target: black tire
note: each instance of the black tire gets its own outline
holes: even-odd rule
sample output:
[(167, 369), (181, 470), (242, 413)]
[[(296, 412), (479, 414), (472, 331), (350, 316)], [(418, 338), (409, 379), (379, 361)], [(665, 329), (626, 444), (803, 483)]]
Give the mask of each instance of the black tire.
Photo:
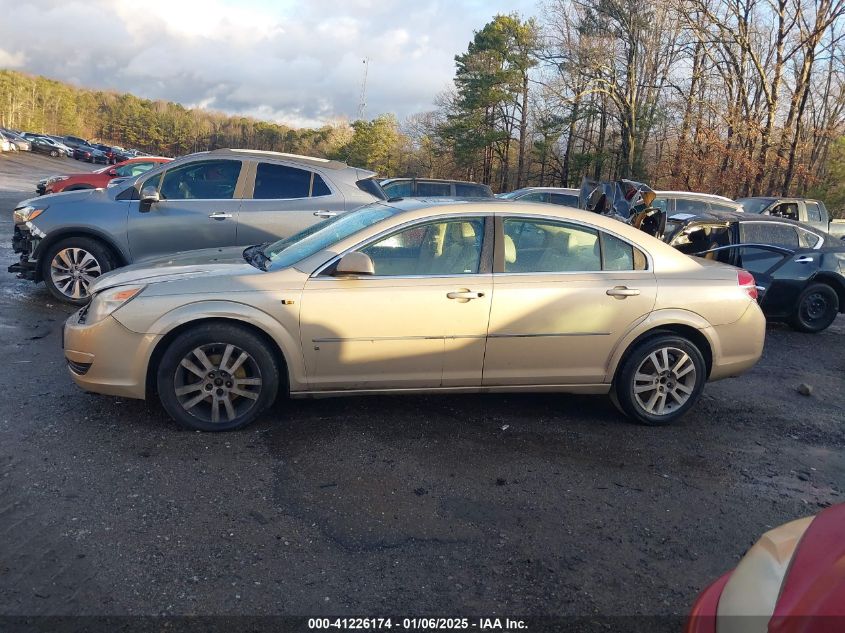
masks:
[[(279, 364), (273, 352), (262, 338), (244, 326), (225, 323), (198, 324), (178, 335), (167, 347), (156, 370), (157, 389), (163, 408), (181, 426), (192, 430), (209, 431), (227, 431), (241, 428), (251, 423), (275, 401), (279, 389), (280, 379)], [(241, 353), (249, 357), (238, 365)], [(203, 355), (194, 354), (199, 349)], [(231, 374), (226, 371), (235, 368)], [(248, 398), (241, 394), (251, 394)]]
[(823, 331), (833, 323), (839, 311), (839, 298), (835, 290), (829, 285), (822, 283), (813, 283), (806, 288), (799, 297), (795, 311), (789, 321), (791, 326), (798, 331), (808, 333), (817, 333)]
[[(613, 401), (624, 414), (640, 423), (653, 426), (670, 424), (685, 414), (697, 401), (707, 379), (707, 367), (701, 351), (689, 340), (679, 335), (667, 333), (653, 336), (640, 342), (630, 351), (617, 371), (613, 386)], [(643, 380), (641, 376), (647, 376), (653, 380)], [(652, 358), (657, 359), (659, 365), (654, 365)], [(674, 375), (674, 370), (679, 372), (680, 376)], [(694, 373), (690, 374), (690, 364)], [(682, 402), (678, 399), (685, 397)]]
[[(109, 248), (96, 239), (85, 237), (72, 237), (58, 241), (49, 248), (41, 258), (41, 273), (47, 289), (57, 300), (75, 305), (84, 305), (89, 301), (88, 285), (97, 277), (115, 268), (117, 264)], [(74, 278), (73, 272), (70, 272), (69, 286), (62, 272), (70, 260), (78, 266), (78, 276)], [(93, 258), (94, 265), (85, 257), (85, 252)], [(60, 255), (64, 250), (65, 256)]]

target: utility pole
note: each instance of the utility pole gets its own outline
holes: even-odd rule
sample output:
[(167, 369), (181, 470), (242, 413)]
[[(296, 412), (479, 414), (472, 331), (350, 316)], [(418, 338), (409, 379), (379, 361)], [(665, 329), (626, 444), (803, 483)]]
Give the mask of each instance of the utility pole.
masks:
[(368, 69), (369, 61), (369, 57), (365, 57), (362, 61), (364, 65), (364, 70), (361, 88), (357, 118), (359, 121), (364, 119), (366, 104), (366, 92)]

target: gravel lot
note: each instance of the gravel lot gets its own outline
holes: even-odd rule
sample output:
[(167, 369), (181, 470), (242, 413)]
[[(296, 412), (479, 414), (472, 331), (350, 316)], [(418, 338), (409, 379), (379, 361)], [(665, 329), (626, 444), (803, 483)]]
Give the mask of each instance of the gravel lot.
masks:
[[(282, 402), (246, 431), (212, 435), (178, 431), (157, 405), (85, 394), (67, 376), (60, 347), (60, 324), (72, 310), (55, 304), (42, 286), (16, 279), (5, 270), (12, 261), (10, 212), (16, 202), (33, 194), (38, 177), (92, 168), (70, 159), (4, 154), (0, 156), (0, 377), (5, 393), (0, 406), (0, 615), (100, 614), (286, 614), (479, 616), (685, 614), (699, 590), (734, 564), (763, 530), (845, 500), (845, 317), (819, 336), (799, 334), (779, 325), (769, 325), (764, 358), (748, 376), (708, 385), (698, 407), (676, 427), (651, 429), (626, 423), (605, 398), (549, 395), (382, 397)], [(809, 398), (796, 392), (802, 381), (814, 387)]]

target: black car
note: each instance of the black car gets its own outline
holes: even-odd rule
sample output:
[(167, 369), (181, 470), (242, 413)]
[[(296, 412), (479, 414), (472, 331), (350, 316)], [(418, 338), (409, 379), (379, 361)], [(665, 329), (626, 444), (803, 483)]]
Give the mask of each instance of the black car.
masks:
[(51, 139), (38, 136), (32, 136), (27, 139), (31, 144), (31, 151), (39, 153), (47, 154), (53, 157), (62, 157), (66, 156), (66, 152), (61, 148)]
[(427, 198), (432, 197), (469, 198), (493, 198), (494, 194), (488, 185), (470, 182), (421, 178), (394, 178), (380, 181), (381, 187), (388, 198), (413, 197)]
[(103, 162), (107, 164), (114, 164), (117, 162), (115, 149), (110, 146), (98, 143), (93, 143), (92, 147), (102, 153), (102, 157), (98, 156), (95, 156), (95, 162)]
[(737, 212), (714, 212), (704, 214), (674, 214), (667, 219), (663, 240), (682, 252), (740, 267), (754, 274), (760, 296), (759, 303), (767, 317), (789, 323), (794, 329), (804, 332), (818, 332), (827, 328), (840, 312), (845, 312), (845, 246), (843, 242), (807, 225), (781, 218)]

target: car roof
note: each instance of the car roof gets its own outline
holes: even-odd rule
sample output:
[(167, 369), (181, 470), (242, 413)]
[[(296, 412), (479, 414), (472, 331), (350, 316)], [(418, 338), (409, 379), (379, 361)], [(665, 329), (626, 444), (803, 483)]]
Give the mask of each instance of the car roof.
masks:
[(800, 222), (780, 217), (747, 213), (740, 211), (710, 211), (706, 212), (691, 214), (681, 212), (673, 214), (666, 219), (671, 220), (690, 222), (772, 222), (790, 224), (803, 229), (817, 233), (821, 232), (812, 227)]
[(380, 180), (380, 184), (384, 185), (395, 182), (412, 181), (417, 181), (441, 183), (477, 185), (483, 187), (488, 187), (488, 185), (471, 181), (444, 179), (416, 177), (395, 177), (397, 178), (392, 178)]
[(714, 194), (696, 192), (684, 191), (660, 190), (655, 190), (655, 193), (659, 196), (681, 197), (707, 199), (711, 199), (738, 204), (735, 200), (727, 197)]
[(534, 187), (533, 186), (529, 187), (524, 187), (513, 191), (508, 193), (539, 191), (559, 192), (572, 193), (580, 193), (580, 190), (576, 188), (560, 187), (544, 187), (538, 186)]

